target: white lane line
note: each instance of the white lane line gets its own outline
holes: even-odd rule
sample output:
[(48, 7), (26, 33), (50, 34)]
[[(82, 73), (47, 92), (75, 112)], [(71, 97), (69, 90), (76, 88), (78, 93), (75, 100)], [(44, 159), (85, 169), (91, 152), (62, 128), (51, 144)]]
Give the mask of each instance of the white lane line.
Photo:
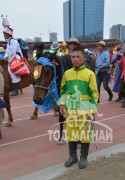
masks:
[(113, 116), (105, 119), (99, 120), (97, 120), (101, 122), (106, 121), (117, 118), (124, 116), (125, 116), (125, 114), (120, 114), (122, 115)]
[(99, 103), (98, 105), (101, 105), (109, 103), (109, 102), (106, 101), (106, 102)]
[(49, 133), (45, 133), (47, 134), (37, 135), (39, 136), (34, 136), (32, 137), (19, 140), (10, 142), (9, 143), (1, 144), (0, 147), (7, 146), (7, 145), (11, 145), (22, 142), (34, 139), (42, 137), (49, 135)]
[[(12, 122), (15, 122), (20, 121), (28, 119), (30, 119), (30, 117), (26, 117), (26, 118), (17, 119)], [(48, 114), (44, 114), (37, 116), (39, 117), (52, 115), (54, 113), (46, 113)], [(2, 122), (5, 123), (7, 122)]]
[(23, 98), (11, 99), (10, 100), (10, 101), (23, 100), (30, 99), (34, 97), (32, 95), (31, 97)]
[[(49, 135), (49, 133), (47, 133), (45, 134), (36, 136), (32, 136), (32, 137), (19, 140), (10, 142), (9, 143), (1, 144), (0, 147), (1, 147), (14, 144), (26, 141), (39, 138), (45, 136)], [(120, 114), (122, 115), (115, 116), (108, 118), (100, 120), (98, 121), (106, 121), (119, 117), (125, 116), (125, 114)]]
[(13, 107), (10, 109), (16, 109), (20, 108), (31, 107), (31, 106), (35, 108), (32, 104), (31, 105), (21, 106)]

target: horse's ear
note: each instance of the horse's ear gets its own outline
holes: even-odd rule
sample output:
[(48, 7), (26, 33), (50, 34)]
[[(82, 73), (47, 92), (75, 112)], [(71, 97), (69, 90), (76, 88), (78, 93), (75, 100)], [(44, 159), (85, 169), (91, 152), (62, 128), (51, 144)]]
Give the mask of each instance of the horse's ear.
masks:
[(34, 79), (37, 80), (41, 75), (42, 69), (42, 65), (37, 65), (39, 66), (35, 66), (34, 69), (34, 74), (33, 72), (34, 76)]
[(52, 61), (56, 58), (57, 50), (53, 53), (51, 53), (50, 61), (51, 60)]

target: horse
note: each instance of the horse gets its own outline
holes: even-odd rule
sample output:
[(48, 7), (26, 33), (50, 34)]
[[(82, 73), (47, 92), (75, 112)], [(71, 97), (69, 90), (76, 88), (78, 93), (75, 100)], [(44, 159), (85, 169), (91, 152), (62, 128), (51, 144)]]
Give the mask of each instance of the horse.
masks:
[[(32, 84), (37, 84), (41, 83), (44, 85), (42, 86), (48, 87), (53, 77), (52, 68), (46, 67), (43, 68), (43, 73), (41, 73), (41, 82), (39, 79), (36, 81), (35, 82), (33, 71), (34, 73), (34, 67), (36, 64), (34, 60), (29, 60), (28, 62), (31, 68), (31, 70), (30, 74), (25, 77), (22, 77), (20, 82), (19, 83), (18, 88), (22, 89)], [(13, 121), (13, 117), (11, 111), (10, 101), (9, 94), (11, 90), (12, 92), (12, 85), (10, 76), (8, 72), (8, 65), (6, 62), (2, 61), (0, 61), (0, 65), (1, 65), (4, 71), (3, 72), (4, 79), (6, 79), (6, 81), (4, 81), (4, 100), (6, 104), (6, 108), (8, 113), (8, 121), (6, 124), (7, 127), (10, 127)], [(56, 57), (54, 60), (55, 54), (52, 54), (51, 58), (50, 59), (55, 61), (57, 73), (58, 78), (57, 79), (57, 84), (60, 85), (63, 73), (67, 70), (71, 68), (72, 68), (72, 64), (70, 55), (62, 56), (61, 58), (56, 56)], [(60, 133), (59, 143), (60, 142), (62, 142), (63, 123), (64, 123), (65, 119), (59, 112)], [(47, 89), (43, 88), (42, 90), (41, 88), (36, 91), (35, 89), (35, 94), (36, 98), (40, 93), (42, 97), (43, 95), (43, 101), (40, 103), (43, 103), (45, 95), (46, 95), (47, 91)], [(38, 115), (38, 108), (35, 108), (35, 109), (30, 119), (36, 119)], [(93, 67), (92, 62), (88, 61), (86, 61), (86, 67), (92, 70), (93, 70)], [(41, 49), (41, 45), (39, 46), (37, 46), (38, 54), (37, 58), (42, 56), (41, 55), (40, 51)], [(49, 74), (49, 78), (47, 78), (48, 76)], [(59, 87), (58, 85), (58, 89), (59, 91)], [(62, 68), (63, 66), (63, 70)], [(43, 47), (42, 48), (43, 50)]]
[[(3, 70), (4, 84), (4, 96), (3, 96), (6, 106), (6, 107), (8, 114), (8, 120), (6, 124), (6, 127), (10, 127), (13, 121), (13, 118), (11, 110), (10, 99), (9, 94), (12, 90), (12, 84), (10, 76), (8, 70), (8, 62), (4, 61), (0, 61), (0, 65), (1, 65)], [(21, 89), (26, 87), (34, 83), (35, 81), (33, 73), (34, 71), (34, 67), (35, 63), (34, 60), (29, 60), (28, 63), (30, 65), (31, 69), (31, 71), (27, 76), (21, 77), (21, 81), (19, 83), (18, 88)]]
[[(47, 93), (49, 89), (51, 83), (53, 79), (53, 71), (52, 67), (50, 67), (46, 65), (44, 65), (42, 69), (41, 76), (35, 81), (34, 88), (34, 94), (33, 99), (35, 103), (40, 105), (44, 103), (44, 100)], [(56, 68), (57, 74), (56, 73), (57, 78), (58, 92), (60, 95), (59, 91), (62, 78), (63, 75), (65, 71), (73, 67), (70, 55), (60, 56), (55, 55), (54, 62), (52, 62), (56, 64)], [(59, 107), (58, 108), (59, 116), (60, 132), (60, 136), (58, 142), (58, 144), (63, 144), (65, 143), (63, 139), (63, 127), (65, 119), (63, 115), (60, 114)], [(94, 71), (94, 62), (90, 61), (91, 60), (86, 60), (85, 63), (86, 67), (91, 70)], [(34, 112), (32, 117), (35, 118), (36, 118), (38, 113), (38, 109), (36, 108)], [(50, 60), (52, 60), (51, 58)]]

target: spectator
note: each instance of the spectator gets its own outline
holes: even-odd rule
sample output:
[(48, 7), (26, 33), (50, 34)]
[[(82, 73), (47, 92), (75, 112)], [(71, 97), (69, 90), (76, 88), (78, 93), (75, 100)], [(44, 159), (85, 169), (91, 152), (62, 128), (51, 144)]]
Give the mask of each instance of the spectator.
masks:
[[(98, 45), (98, 47), (99, 53), (97, 57), (96, 68), (96, 75), (98, 90), (100, 96), (100, 89), (102, 82), (103, 84), (104, 89), (107, 91), (107, 92), (109, 96), (108, 101), (111, 101), (113, 97), (113, 94), (111, 90), (108, 85), (110, 78), (110, 59), (109, 54), (108, 52), (104, 50), (105, 46), (105, 42), (104, 41), (100, 41)], [(98, 103), (100, 102), (100, 98), (99, 97)]]
[(65, 41), (64, 40), (61, 44), (61, 52), (65, 55), (69, 54), (69, 52), (67, 48), (67, 45)]

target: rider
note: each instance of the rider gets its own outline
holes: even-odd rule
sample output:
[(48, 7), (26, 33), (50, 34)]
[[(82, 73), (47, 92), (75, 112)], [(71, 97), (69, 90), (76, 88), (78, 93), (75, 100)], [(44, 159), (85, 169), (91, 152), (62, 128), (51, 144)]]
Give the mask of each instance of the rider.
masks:
[[(51, 44), (50, 49), (53, 50), (54, 54), (55, 52), (57, 56), (63, 56), (65, 55), (61, 52), (60, 51), (61, 44), (57, 41), (55, 41)], [(57, 117), (58, 115), (58, 110), (56, 107), (54, 110), (54, 115), (52, 116)]]
[(23, 55), (22, 54), (20, 47), (20, 46), (17, 40), (13, 38), (13, 29), (12, 29), (8, 26), (4, 26), (3, 34), (5, 39), (7, 43), (7, 47), (4, 58), (0, 58), (0, 60), (3, 60), (8, 61), (8, 71), (10, 75), (12, 82), (12, 86), (13, 90), (11, 95), (14, 96), (18, 95), (18, 83), (22, 80), (20, 79), (22, 78), (18, 77), (10, 71), (10, 64), (15, 57), (18, 59), (22, 59), (21, 58), (19, 54)]
[(59, 56), (63, 56), (64, 54), (60, 52), (60, 49), (61, 45), (62, 44), (58, 43), (58, 41), (55, 41), (51, 44), (50, 49), (54, 51), (52, 52), (56, 52), (56, 55)]

